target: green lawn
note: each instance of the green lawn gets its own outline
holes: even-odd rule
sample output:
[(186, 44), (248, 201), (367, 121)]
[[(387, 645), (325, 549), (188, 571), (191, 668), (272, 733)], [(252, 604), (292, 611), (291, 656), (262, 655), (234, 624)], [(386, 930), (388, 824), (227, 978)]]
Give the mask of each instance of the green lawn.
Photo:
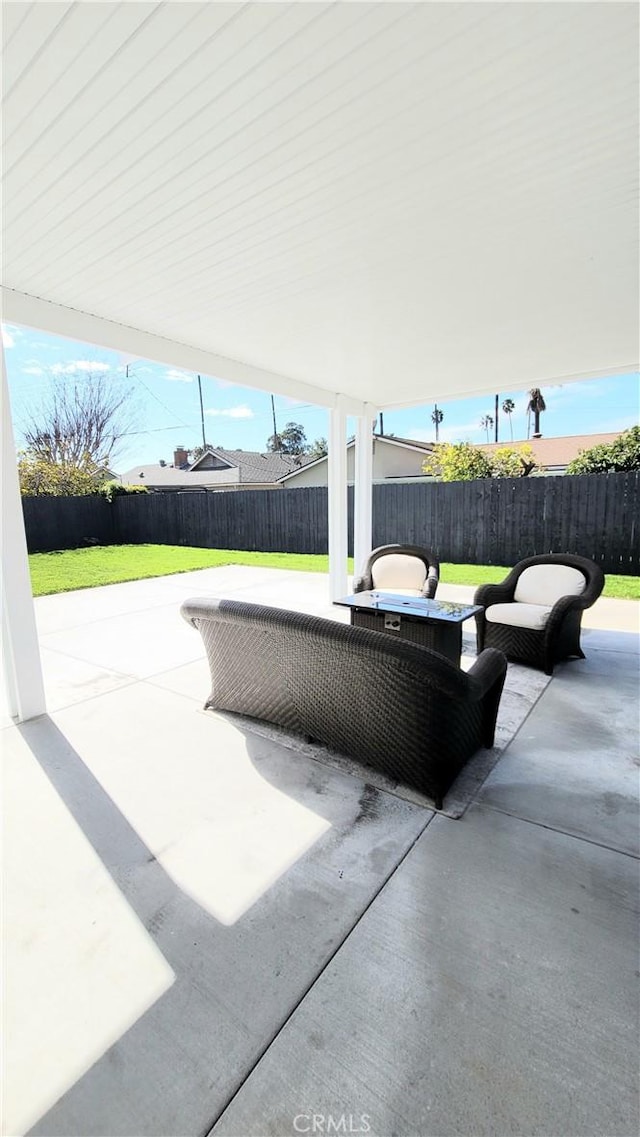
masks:
[[(256, 566), (313, 572), (328, 572), (328, 557), (321, 555), (249, 552), (160, 545), (117, 545), (30, 555), (30, 563), (33, 594), (38, 596), (231, 564)], [(508, 571), (505, 567), (441, 564), (441, 580), (446, 583), (472, 585), (501, 581)], [(640, 578), (608, 575), (604, 595), (624, 599), (640, 599)], [(353, 560), (349, 561), (349, 571), (353, 573)]]

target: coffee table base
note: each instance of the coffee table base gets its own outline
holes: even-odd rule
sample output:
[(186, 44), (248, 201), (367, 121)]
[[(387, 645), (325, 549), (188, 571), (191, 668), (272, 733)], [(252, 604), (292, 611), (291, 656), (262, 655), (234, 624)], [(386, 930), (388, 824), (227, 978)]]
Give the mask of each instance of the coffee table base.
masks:
[(431, 622), (424, 618), (413, 619), (409, 616), (391, 617), (399, 623), (397, 630), (389, 627), (389, 614), (384, 612), (370, 611), (351, 608), (351, 625), (386, 633), (431, 649), (443, 655), (459, 667), (462, 647), (462, 624), (447, 623), (443, 621)]

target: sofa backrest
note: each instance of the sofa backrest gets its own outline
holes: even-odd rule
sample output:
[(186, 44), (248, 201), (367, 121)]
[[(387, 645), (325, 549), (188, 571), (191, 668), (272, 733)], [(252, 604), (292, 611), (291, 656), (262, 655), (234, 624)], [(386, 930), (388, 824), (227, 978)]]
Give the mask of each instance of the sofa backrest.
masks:
[[(354, 688), (361, 684), (363, 669), (366, 665), (368, 681), (375, 681), (379, 687), (378, 696), (385, 700), (384, 679), (390, 669), (413, 675), (422, 683), (435, 688), (445, 696), (464, 699), (474, 688), (473, 678), (439, 653), (385, 633), (350, 626), (344, 623), (293, 611), (237, 601), (208, 598), (197, 598), (183, 602), (181, 612), (185, 620), (201, 630), (206, 643), (207, 631), (205, 625), (228, 627), (230, 636), (237, 638), (246, 633), (257, 642), (260, 632), (266, 637), (267, 649), (279, 662), (295, 660), (300, 674), (308, 672), (312, 676), (317, 669), (320, 655), (345, 676), (345, 685), (352, 684)], [(250, 655), (243, 660), (248, 671), (253, 662)], [(277, 651), (276, 642), (288, 645), (286, 650)], [(295, 681), (295, 667), (291, 679)]]

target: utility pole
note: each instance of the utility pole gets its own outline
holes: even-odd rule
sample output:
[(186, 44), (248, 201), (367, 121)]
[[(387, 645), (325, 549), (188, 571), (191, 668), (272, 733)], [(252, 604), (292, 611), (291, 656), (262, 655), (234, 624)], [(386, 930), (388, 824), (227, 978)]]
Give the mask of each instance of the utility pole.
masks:
[(495, 414), (494, 416), (495, 420), (495, 442), (498, 443), (499, 423), (499, 394), (495, 394)]
[(272, 393), (271, 397), (271, 401), (273, 422), (273, 429), (274, 447), (276, 450), (280, 450), (280, 442), (277, 431), (274, 397)]
[(384, 436), (384, 429), (383, 414), (384, 413), (380, 412), (380, 436)]
[(206, 452), (207, 446), (205, 435), (204, 415), (203, 404), (201, 380), (201, 377), (198, 373), (197, 377), (198, 383), (201, 417), (203, 448)]

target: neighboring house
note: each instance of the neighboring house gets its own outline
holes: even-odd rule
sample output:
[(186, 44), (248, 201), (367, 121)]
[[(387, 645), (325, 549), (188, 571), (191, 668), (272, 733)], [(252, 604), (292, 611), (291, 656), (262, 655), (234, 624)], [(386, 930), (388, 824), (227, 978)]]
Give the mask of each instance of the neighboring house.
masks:
[(109, 481), (119, 480), (119, 475), (109, 467), (103, 466), (96, 471), (95, 480), (101, 485)]
[[(221, 491), (244, 489), (295, 488), (327, 485), (328, 463), (327, 457), (309, 461), (303, 457), (239, 450), (227, 450), (211, 447), (199, 458), (190, 464), (188, 452), (182, 446), (175, 449), (173, 464), (162, 463), (136, 466), (120, 476), (124, 484), (141, 485), (154, 492)], [(432, 442), (373, 434), (373, 483), (396, 481), (431, 481), (422, 471), (423, 458), (435, 447)], [(622, 432), (532, 439), (528, 443), (536, 458), (538, 474), (564, 474), (568, 463), (582, 451), (603, 443), (612, 443)], [(347, 445), (347, 479), (349, 484), (354, 484), (355, 440), (351, 439)], [(522, 445), (526, 440), (504, 441), (499, 443), (479, 444), (478, 450), (491, 452), (500, 447)]]
[[(373, 483), (394, 480), (427, 480), (422, 472), (422, 465), (426, 454), (433, 449), (433, 444), (410, 439), (374, 434), (373, 451)], [(285, 474), (281, 478), (281, 483), (286, 488), (300, 488), (310, 486), (326, 486), (328, 481), (328, 460), (326, 456)], [(351, 439), (347, 445), (347, 479), (349, 484), (354, 484), (355, 452), (355, 440)]]
[(506, 440), (498, 443), (481, 444), (476, 448), (489, 454), (502, 447), (516, 447), (520, 445), (529, 445), (534, 455), (537, 465), (534, 473), (547, 475), (564, 474), (568, 465), (580, 452), (588, 450), (597, 445), (613, 443), (623, 431), (609, 433), (555, 437), (545, 437), (511, 442)]
[(305, 459), (280, 454), (210, 448), (194, 462), (189, 463), (188, 451), (181, 447), (175, 449), (173, 464), (162, 463), (136, 466), (121, 475), (121, 481), (126, 484), (146, 486), (148, 490), (156, 492), (218, 491), (250, 489), (281, 488), (280, 481), (283, 475), (297, 467)]

